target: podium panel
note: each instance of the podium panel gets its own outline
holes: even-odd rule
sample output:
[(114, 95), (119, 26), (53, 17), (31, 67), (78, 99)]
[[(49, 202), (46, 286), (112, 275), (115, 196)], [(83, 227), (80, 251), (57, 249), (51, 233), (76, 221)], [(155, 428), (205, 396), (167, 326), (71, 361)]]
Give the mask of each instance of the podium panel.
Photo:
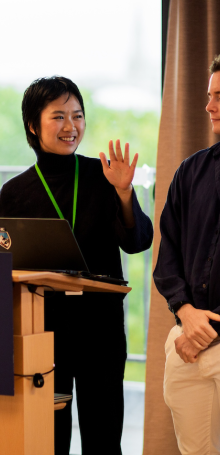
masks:
[[(44, 386), (41, 388), (36, 388), (33, 383), (33, 378), (15, 377), (15, 393), (14, 397), (4, 396), (0, 396), (0, 454), (3, 455), (54, 455), (54, 376), (53, 372), (44, 376)], [(15, 335), (14, 339), (15, 373), (19, 374), (32, 375), (38, 372), (42, 373), (50, 370), (53, 365), (53, 332), (40, 333), (42, 334), (22, 336)]]
[[(44, 386), (41, 388), (36, 388), (33, 383), (33, 377), (26, 378), (17, 376), (13, 377), (14, 391), (14, 396), (6, 396), (0, 395), (0, 455), (40, 455), (54, 455), (54, 374), (52, 372), (44, 376)], [(43, 373), (52, 369), (54, 361), (53, 356), (54, 351), (53, 336), (53, 332), (44, 332), (44, 298), (30, 292), (25, 284), (14, 284), (13, 297), (14, 339), (14, 370), (15, 374), (24, 375), (33, 375), (36, 373)], [(43, 295), (43, 288), (37, 288), (37, 292)]]

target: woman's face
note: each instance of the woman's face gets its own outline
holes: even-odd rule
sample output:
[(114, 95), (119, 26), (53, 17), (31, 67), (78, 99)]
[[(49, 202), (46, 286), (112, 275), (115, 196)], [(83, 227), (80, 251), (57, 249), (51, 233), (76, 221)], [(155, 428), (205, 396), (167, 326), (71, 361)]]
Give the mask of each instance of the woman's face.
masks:
[(85, 121), (81, 107), (77, 99), (74, 95), (71, 95), (67, 102), (66, 101), (68, 95), (64, 94), (57, 99), (48, 104), (45, 109), (41, 112), (39, 141), (42, 150), (48, 153), (53, 153), (63, 155), (68, 155), (74, 152), (80, 143), (83, 137), (85, 129)]

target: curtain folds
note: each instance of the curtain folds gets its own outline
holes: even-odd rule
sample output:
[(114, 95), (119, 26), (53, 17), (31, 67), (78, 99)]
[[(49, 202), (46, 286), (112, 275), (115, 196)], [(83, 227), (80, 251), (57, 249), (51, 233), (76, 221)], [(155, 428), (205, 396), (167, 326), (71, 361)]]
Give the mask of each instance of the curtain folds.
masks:
[[(220, 0), (171, 0), (170, 5), (168, 29), (166, 63), (162, 109), (159, 137), (157, 164), (155, 215), (155, 232), (153, 252), (153, 269), (157, 259), (160, 240), (159, 223), (160, 217), (166, 198), (167, 192), (175, 171), (182, 161), (200, 149), (205, 148), (220, 140), (218, 136), (212, 134), (209, 116), (204, 109), (208, 101), (207, 92), (209, 73), (208, 69), (215, 55), (220, 53), (220, 35), (219, 31), (220, 11)], [(165, 300), (157, 291), (152, 282), (150, 319), (148, 341), (146, 375), (144, 446), (143, 455), (157, 455), (163, 453), (167, 455), (176, 455), (180, 453), (177, 446), (170, 412), (163, 400), (163, 378), (165, 358), (164, 349), (164, 344), (170, 329), (175, 323), (174, 317), (169, 311)]]

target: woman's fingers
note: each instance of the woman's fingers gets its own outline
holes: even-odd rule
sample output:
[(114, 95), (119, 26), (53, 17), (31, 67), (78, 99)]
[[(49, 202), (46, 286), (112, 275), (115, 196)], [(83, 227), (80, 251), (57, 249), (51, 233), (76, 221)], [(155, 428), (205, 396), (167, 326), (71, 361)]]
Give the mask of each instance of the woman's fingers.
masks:
[(117, 160), (123, 162), (124, 160), (123, 155), (121, 149), (120, 141), (118, 138), (116, 141), (116, 154)]
[(113, 161), (118, 161), (123, 162), (128, 166), (130, 165), (129, 148), (129, 143), (126, 143), (125, 146), (124, 158), (123, 155), (121, 148), (120, 140), (118, 139), (117, 138), (115, 145), (115, 151), (114, 149), (114, 145), (112, 140), (109, 141), (109, 152), (110, 160)]
[(124, 161), (124, 162), (128, 167), (130, 164), (130, 160), (129, 147), (129, 143), (126, 143), (125, 146)]
[(103, 168), (103, 172), (107, 171), (109, 168), (109, 166), (107, 158), (105, 154), (106, 153), (100, 152), (99, 155)]
[(134, 157), (130, 167), (134, 170), (133, 171), (135, 170), (137, 164), (138, 158), (138, 153), (136, 153)]
[[(137, 163), (138, 158), (138, 154), (136, 153), (130, 166), (129, 143), (126, 143), (125, 146), (124, 157), (121, 149), (120, 139), (116, 139), (115, 148), (114, 150), (114, 145), (112, 140), (109, 141), (109, 149), (110, 163), (111, 161), (110, 168), (107, 159), (104, 153), (100, 153), (99, 155), (102, 162), (103, 167), (103, 171), (106, 172), (109, 170), (114, 173), (114, 177), (120, 173), (120, 178), (122, 181), (122, 176), (125, 181), (125, 185), (130, 178), (129, 185), (132, 181)], [(113, 184), (113, 182), (109, 182)]]
[(110, 161), (117, 161), (117, 160), (114, 149), (113, 141), (111, 139), (109, 142), (109, 153)]

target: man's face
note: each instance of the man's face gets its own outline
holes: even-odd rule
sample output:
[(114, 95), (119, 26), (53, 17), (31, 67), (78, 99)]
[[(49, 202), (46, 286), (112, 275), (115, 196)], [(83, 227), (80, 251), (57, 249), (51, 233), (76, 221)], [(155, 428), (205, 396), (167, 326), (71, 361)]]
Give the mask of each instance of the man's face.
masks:
[(220, 134), (220, 71), (216, 71), (218, 72), (213, 73), (209, 81), (208, 91), (209, 101), (206, 107), (206, 111), (210, 114), (210, 118), (212, 126), (212, 131), (217, 134)]
[[(67, 155), (74, 152), (83, 138), (85, 127), (85, 121), (81, 107), (77, 99), (72, 94), (67, 102), (66, 101), (68, 95), (66, 94), (48, 104), (46, 108), (42, 111), (41, 116), (39, 138), (40, 145), (42, 150), (49, 153), (53, 153), (63, 155)], [(35, 134), (32, 127), (29, 129)]]

